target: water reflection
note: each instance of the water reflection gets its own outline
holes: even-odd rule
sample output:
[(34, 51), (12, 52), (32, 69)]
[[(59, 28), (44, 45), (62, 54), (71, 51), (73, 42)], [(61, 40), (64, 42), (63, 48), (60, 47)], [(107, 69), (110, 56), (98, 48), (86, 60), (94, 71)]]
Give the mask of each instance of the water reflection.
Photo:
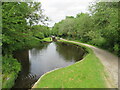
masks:
[(78, 61), (82, 59), (84, 54), (84, 50), (79, 46), (69, 44), (61, 43), (56, 43), (57, 45), (57, 51), (60, 55), (64, 57), (64, 60), (68, 61), (75, 60), (73, 61)]
[(29, 75), (30, 66), (29, 59), (29, 54), (28, 50), (24, 50), (24, 51), (15, 52), (15, 58), (17, 58), (17, 60), (21, 63), (22, 67), (22, 69), (20, 73), (18, 78), (17, 79), (14, 87), (18, 87), (18, 88), (22, 86), (24, 86), (25, 83), (18, 83), (20, 82), (18, 81), (23, 82), (27, 80), (26, 77), (27, 76)]
[(16, 56), (18, 59), (22, 64), (22, 70), (17, 80), (16, 79), (16, 83), (14, 87), (15, 88), (29, 88), (37, 81), (40, 76), (49, 71), (54, 69), (64, 67), (72, 64), (76, 62), (76, 61), (81, 59), (84, 53), (84, 51), (80, 48), (72, 45), (60, 43), (48, 43), (50, 44), (44, 43), (46, 44), (40, 44), (39, 47), (34, 48), (26, 51), (18, 52), (18, 54)]

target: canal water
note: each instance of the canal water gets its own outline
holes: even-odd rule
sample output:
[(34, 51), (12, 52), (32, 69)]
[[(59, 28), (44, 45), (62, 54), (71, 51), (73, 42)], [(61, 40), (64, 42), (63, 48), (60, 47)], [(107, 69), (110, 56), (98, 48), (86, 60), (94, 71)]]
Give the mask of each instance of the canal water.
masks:
[(85, 51), (79, 46), (69, 44), (53, 42), (51, 43), (43, 43), (34, 48), (28, 50), (18, 51), (14, 54), (14, 57), (21, 63), (22, 67), (22, 68), (21, 72), (20, 72), (18, 77), (15, 82), (15, 84), (13, 88), (31, 88), (40, 77), (47, 72), (55, 69), (58, 68), (66, 67), (67, 66), (73, 64), (77, 61), (81, 60), (82, 59), (84, 54), (85, 54)]

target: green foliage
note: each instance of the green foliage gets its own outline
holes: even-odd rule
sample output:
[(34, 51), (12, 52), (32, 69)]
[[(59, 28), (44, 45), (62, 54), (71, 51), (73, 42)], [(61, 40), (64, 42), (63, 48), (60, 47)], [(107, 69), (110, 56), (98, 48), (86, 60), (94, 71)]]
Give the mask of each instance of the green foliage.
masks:
[(4, 89), (8, 88), (7, 89), (13, 88), (12, 87), (14, 84), (17, 74), (13, 73), (8, 74), (10, 75), (6, 74), (3, 74), (2, 78), (4, 79), (4, 81), (2, 80), (2, 88)]
[(46, 26), (39, 25), (35, 25), (31, 27), (33, 28), (31, 30), (33, 34), (33, 36), (37, 37), (41, 39), (45, 38), (43, 37), (48, 37), (50, 35), (50, 31), (48, 27)]
[[(16, 59), (15, 59), (11, 56), (4, 56), (2, 59), (3, 63), (2, 61), (3, 68), (2, 66), (3, 73), (8, 73), (8, 74), (12, 72), (18, 73), (20, 70), (20, 63), (18, 63)], [(6, 70), (6, 68), (7, 68), (7, 69)]]
[(17, 63), (19, 62), (10, 55), (8, 56), (6, 56), (2, 57), (2, 88), (11, 88), (14, 84), (15, 78), (16, 80), (17, 75), (21, 69), (21, 67), (20, 63)]
[[(31, 38), (35, 36), (36, 37), (40, 38), (41, 39), (45, 37), (43, 36), (48, 36), (49, 30), (49, 28), (44, 26), (41, 26), (42, 31), (40, 33), (38, 29), (33, 32), (32, 31), (32, 27), (35, 23), (36, 24), (41, 21), (41, 23), (45, 24), (45, 22), (47, 19), (47, 17), (46, 16), (42, 14), (41, 3), (29, 2), (31, 3), (23, 2), (3, 2), (2, 5), (2, 9), (3, 15), (2, 13), (3, 26), (2, 31), (3, 29), (2, 35), (3, 33), (2, 39), (3, 37), (3, 42), (2, 40), (3, 46), (3, 52), (4, 54), (9, 52), (12, 53), (12, 51), (19, 49), (20, 49), (25, 46), (26, 42)], [(48, 33), (45, 33), (45, 31), (48, 31)]]
[[(0, 39), (2, 38), (2, 45), (3, 61), (2, 59), (3, 67), (3, 73), (2, 71), (3, 79), (3, 88), (11, 88), (14, 84), (15, 78), (16, 80), (17, 75), (20, 70), (20, 65), (17, 60), (12, 57), (13, 55), (12, 56), (13, 51), (20, 49), (30, 48), (36, 45), (40, 42), (40, 39), (42, 39), (46, 36), (49, 36), (49, 28), (45, 26), (48, 19), (48, 17), (47, 17), (43, 14), (43, 10), (41, 8), (41, 3), (31, 2), (2, 2), (2, 36), (0, 34)], [(44, 26), (40, 25), (39, 26), (38, 30), (37, 28), (33, 29), (33, 27), (37, 24), (41, 22), (43, 25)], [(0, 26), (1, 28), (1, 23)], [(0, 44), (1, 46), (1, 42)]]
[(40, 39), (43, 39), (44, 38), (44, 34), (40, 32), (39, 32), (34, 36)]
[(89, 11), (90, 9), (90, 13), (81, 13), (76, 15), (76, 17), (66, 17), (66, 19), (61, 21), (61, 22), (55, 24), (52, 30), (52, 34), (55, 35), (67, 38), (71, 38), (77, 40), (75, 39), (82, 41), (82, 42), (86, 42), (100, 47), (107, 49), (113, 52), (118, 55), (120, 55), (120, 49), (117, 48), (120, 47), (120, 41), (119, 37), (120, 31), (118, 27), (119, 23), (118, 22), (118, 3), (116, 2), (98, 2), (90, 6)]
[[(28, 14), (29, 10), (27, 6), (27, 3), (16, 3), (18, 2), (10, 3), (6, 3), (8, 2), (2, 4), (3, 10), (2, 8), (3, 16), (2, 14), (3, 22), (3, 29), (2, 27), (3, 33), (2, 31), (3, 35), (3, 48), (4, 52), (3, 50), (4, 53), (7, 52), (15, 50), (14, 46), (16, 43), (20, 43), (24, 42), (24, 41), (26, 34), (27, 30), (28, 26), (27, 28), (27, 23), (25, 19), (25, 16)], [(7, 46), (7, 50), (6, 48)]]
[[(23, 48), (19, 48), (22, 49), (31, 48), (37, 46), (40, 42), (41, 40), (37, 38), (33, 37), (32, 37), (26, 41), (24, 47)], [(32, 43), (31, 44), (31, 42), (32, 42)]]
[(48, 37), (41, 40), (42, 41), (45, 42), (43, 41), (48, 42), (52, 42), (52, 41), (51, 37)]
[(114, 51), (117, 55), (118, 51), (119, 53), (120, 45), (116, 44), (115, 43), (113, 50), (114, 48)]

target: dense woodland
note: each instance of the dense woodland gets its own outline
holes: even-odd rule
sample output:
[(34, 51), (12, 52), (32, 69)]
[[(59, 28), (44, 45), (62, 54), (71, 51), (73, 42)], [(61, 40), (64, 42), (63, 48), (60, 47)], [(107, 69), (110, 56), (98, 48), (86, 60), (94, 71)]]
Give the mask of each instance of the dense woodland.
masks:
[(108, 50), (115, 53), (117, 55), (119, 55), (120, 51), (120, 28), (118, 28), (118, 27), (120, 23), (118, 23), (118, 7), (118, 3), (113, 2), (105, 3), (105, 2), (93, 4), (89, 8), (90, 13), (80, 13), (76, 15), (76, 17), (71, 16), (67, 16), (65, 20), (63, 20), (60, 22), (55, 24), (52, 30), (48, 27), (46, 21), (48, 21), (48, 17), (43, 14), (43, 10), (41, 8), (41, 3), (29, 2), (30, 3), (22, 2), (3, 2), (2, 5), (2, 47), (3, 61), (2, 59), (3, 67), (3, 73), (2, 71), (3, 77), (3, 88), (10, 88), (13, 86), (15, 78), (16, 78), (18, 73), (21, 69), (21, 66), (13, 56), (13, 52), (17, 50), (28, 48), (32, 47), (40, 43), (41, 39), (48, 37), (52, 35), (69, 39), (80, 41), (82, 42), (91, 44)]
[(76, 17), (71, 16), (67, 16), (65, 20), (63, 20), (60, 22), (55, 24), (53, 28), (52, 33), (57, 36), (62, 37), (69, 39), (81, 41), (82, 42), (91, 44), (99, 47), (102, 48), (106, 49), (118, 55), (120, 54), (120, 36), (120, 28), (118, 26), (120, 23), (118, 21), (118, 8), (119, 6), (117, 2), (99, 2), (101, 3), (92, 4), (89, 8), (90, 13), (80, 13), (76, 15)]

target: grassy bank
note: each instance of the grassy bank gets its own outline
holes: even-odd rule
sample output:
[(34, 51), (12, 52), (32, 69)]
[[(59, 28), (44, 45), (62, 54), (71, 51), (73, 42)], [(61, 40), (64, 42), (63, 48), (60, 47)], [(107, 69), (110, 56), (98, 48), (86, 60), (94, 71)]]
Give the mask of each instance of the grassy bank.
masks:
[[(82, 46), (86, 48), (89, 53), (87, 54), (83, 60), (84, 61), (80, 61), (74, 64), (67, 67), (56, 70), (44, 75), (36, 84), (34, 87), (35, 88), (105, 88), (106, 86), (105, 81), (103, 77), (104, 73), (103, 74), (104, 69), (103, 65), (101, 63), (90, 48), (84, 46)], [(75, 43), (66, 41), (60, 41), (60, 42), (76, 44), (77, 43)], [(77, 44), (77, 45), (81, 45), (79, 44)]]

